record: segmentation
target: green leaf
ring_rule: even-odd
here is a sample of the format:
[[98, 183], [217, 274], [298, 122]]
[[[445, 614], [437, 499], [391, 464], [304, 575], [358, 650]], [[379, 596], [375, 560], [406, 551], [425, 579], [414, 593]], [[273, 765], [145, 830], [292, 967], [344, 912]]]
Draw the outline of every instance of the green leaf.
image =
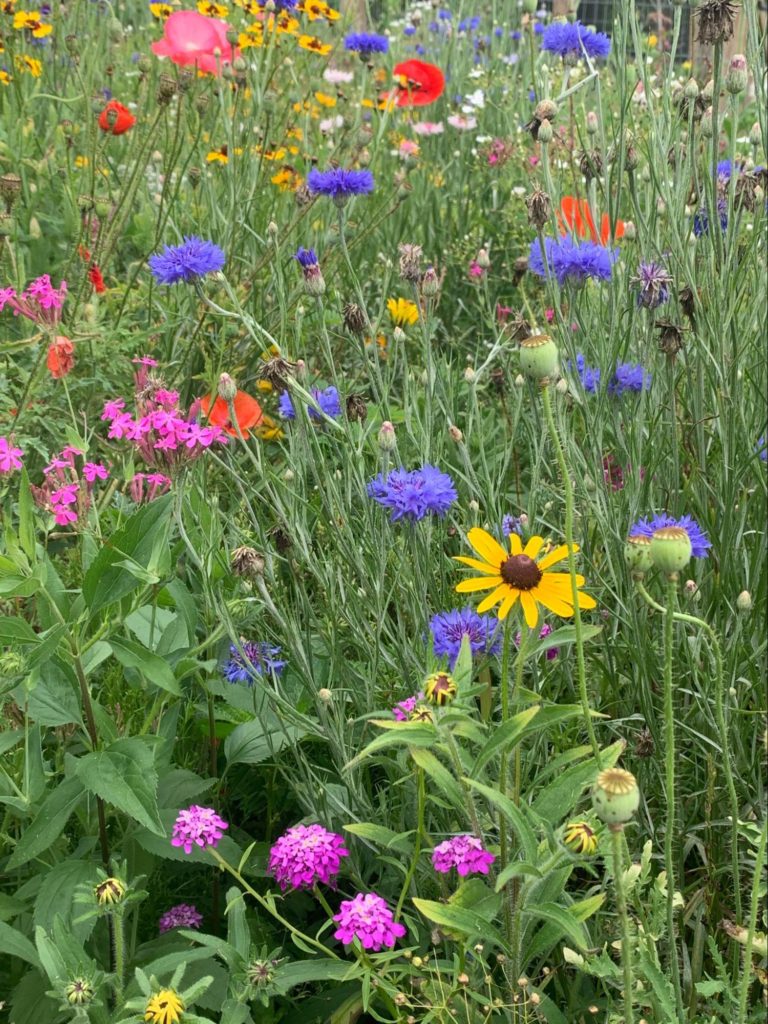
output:
[[250, 955], [251, 937], [246, 915], [246, 907], [242, 892], [237, 887], [232, 887], [227, 892], [227, 903], [226, 907], [227, 923], [227, 933], [228, 943], [246, 963]]
[[314, 960], [300, 961], [281, 965], [275, 970], [273, 984], [280, 993], [287, 994], [292, 988], [312, 982], [321, 981], [337, 981], [341, 982], [359, 978], [363, 970], [358, 963], [333, 959], [319, 958]]
[[36, 644], [40, 642], [40, 637], [23, 618], [12, 616], [0, 616], [0, 645], [25, 645]]
[[[213, 862], [210, 853], [194, 845], [190, 854], [185, 854], [183, 848], [171, 846], [171, 837], [174, 823], [178, 814], [178, 809], [164, 809], [159, 812], [162, 825], [162, 834], [142, 828], [135, 829], [132, 836], [144, 850], [153, 855], [164, 859], [186, 864], [203, 864], [210, 867]], [[225, 834], [219, 841], [216, 849], [229, 864], [238, 864], [243, 853], [240, 846]]]
[[537, 715], [541, 710], [541, 706], [533, 706], [513, 716], [500, 726], [494, 729], [488, 741], [478, 755], [473, 770], [473, 775], [478, 775], [489, 761], [495, 756], [514, 746], [522, 737], [528, 725]]
[[524, 907], [523, 912], [524, 916], [545, 921], [555, 925], [560, 935], [566, 935], [576, 948], [584, 952], [589, 948], [590, 943], [589, 934], [581, 922], [565, 908], [555, 903], [538, 903]]
[[216, 779], [212, 778], [204, 779], [187, 769], [175, 768], [162, 775], [158, 788], [158, 805], [162, 808], [176, 808], [188, 804], [207, 791], [216, 783]]
[[450, 802], [455, 808], [465, 809], [465, 804], [464, 794], [453, 773], [446, 768], [430, 750], [413, 747], [408, 749], [411, 757], [416, 764], [426, 772], [430, 779], [447, 797]]
[[158, 810], [156, 796], [158, 780], [155, 768], [153, 751], [145, 740], [137, 738], [124, 738], [118, 740], [105, 750], [93, 752], [78, 760], [76, 773], [86, 788], [117, 809], [125, 813], [157, 835], [166, 835]]
[[109, 642], [115, 657], [123, 666], [138, 669], [146, 678], [150, 682], [160, 688], [177, 696], [181, 696], [181, 689], [170, 666], [165, 660], [146, 648], [141, 643], [125, 638], [113, 638]]
[[387, 731], [377, 737], [344, 766], [344, 771], [349, 771], [366, 758], [377, 752], [406, 744], [412, 747], [426, 748], [431, 747], [437, 740], [437, 731], [433, 725], [417, 722], [387, 722]]
[[577, 921], [584, 921], [595, 914], [602, 906], [605, 900], [605, 893], [599, 893], [575, 903], [568, 907], [568, 913], [572, 915]]
[[534, 863], [537, 859], [538, 843], [533, 829], [526, 819], [524, 809], [516, 805], [510, 799], [491, 787], [469, 778], [465, 778], [465, 782], [472, 788], [480, 793], [506, 817], [519, 839], [526, 861]]
[[23, 960], [37, 968], [42, 970], [42, 965], [35, 947], [28, 938], [4, 922], [0, 922], [0, 952], [6, 955], [16, 957]]
[[59, 916], [67, 931], [71, 931], [78, 940], [85, 942], [96, 924], [96, 917], [91, 917], [74, 924], [72, 917], [78, 917], [82, 912], [82, 907], [75, 902], [77, 885], [97, 885], [98, 877], [95, 864], [87, 861], [70, 859], [61, 861], [45, 874], [35, 902], [34, 913], [34, 924], [42, 928], [49, 934], [53, 931], [55, 918]]
[[422, 915], [430, 921], [450, 931], [461, 933], [471, 939], [476, 937], [490, 942], [508, 952], [508, 948], [502, 936], [489, 922], [485, 917], [465, 908], [418, 898], [414, 898], [412, 902]]
[[387, 849], [392, 849], [405, 854], [411, 852], [412, 844], [408, 837], [410, 833], [397, 833], [386, 827], [367, 822], [365, 823], [354, 823], [343, 826], [343, 830]]
[[306, 734], [305, 730], [295, 726], [280, 724], [275, 715], [267, 715], [264, 720], [256, 719], [240, 724], [227, 736], [224, 746], [224, 751], [228, 765], [240, 763], [249, 764], [258, 764], [275, 755], [286, 746], [293, 745]]
[[84, 577], [82, 590], [86, 602], [92, 613], [120, 600], [139, 586], [135, 573], [125, 566], [135, 563], [138, 569], [170, 565], [170, 549], [167, 541], [170, 525], [171, 495], [166, 495], [141, 508], [119, 529], [110, 538], [94, 560]]
[[27, 684], [28, 692], [27, 700], [29, 717], [40, 725], [54, 727], [70, 724], [82, 724], [79, 694], [76, 676], [71, 666], [60, 658], [53, 658], [44, 665], [37, 666], [31, 673]]
[[[573, 644], [577, 641], [576, 628], [572, 625], [566, 625], [554, 631], [538, 641], [532, 646], [528, 648], [528, 654], [534, 656], [552, 648]], [[581, 624], [582, 637], [585, 641], [592, 638], [600, 633], [604, 627], [595, 625]]]
[[7, 870], [16, 869], [50, 848], [63, 830], [69, 818], [84, 796], [85, 791], [80, 779], [70, 778], [59, 784], [46, 798], [33, 821], [25, 829], [7, 864]]
[[[571, 767], [556, 777], [554, 781], [538, 794], [533, 803], [532, 808], [540, 816], [554, 825], [570, 814], [585, 788], [593, 782], [599, 769], [593, 757], [587, 761]], [[600, 767], [604, 769], [615, 765], [625, 748], [625, 741], [618, 741], [600, 752]]]

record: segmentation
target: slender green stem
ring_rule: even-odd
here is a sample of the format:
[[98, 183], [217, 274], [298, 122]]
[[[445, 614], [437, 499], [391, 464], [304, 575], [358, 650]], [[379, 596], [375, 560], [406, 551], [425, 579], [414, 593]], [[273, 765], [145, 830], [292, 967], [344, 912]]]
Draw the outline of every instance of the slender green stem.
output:
[[313, 885], [313, 893], [325, 911], [328, 916], [329, 920], [333, 920], [334, 914], [333, 910], [325, 897], [325, 896], [317, 884]]
[[579, 604], [579, 595], [575, 561], [575, 548], [573, 540], [574, 498], [572, 483], [564, 451], [555, 421], [551, 400], [549, 383], [542, 386], [542, 400], [550, 437], [556, 454], [561, 476], [565, 503], [565, 538], [568, 551], [567, 562], [571, 585], [576, 643], [577, 669], [579, 692], [585, 724], [593, 754], [599, 768], [601, 764], [600, 755], [592, 720], [586, 677], [583, 630]]
[[395, 911], [394, 920], [399, 920], [404, 902], [410, 887], [418, 862], [421, 851], [424, 822], [426, 793], [423, 769], [419, 767], [416, 771], [417, 779], [417, 828], [413, 853], [411, 860]]
[[125, 949], [124, 918], [121, 911], [110, 916], [110, 926], [112, 931], [113, 949], [113, 965], [115, 998], [119, 1008], [122, 1000], [125, 978]]
[[673, 979], [678, 1019], [684, 1020], [684, 1012], [675, 926], [675, 906], [674, 841], [676, 801], [675, 780], [675, 741], [673, 675], [674, 619], [677, 594], [677, 574], [670, 574], [667, 586], [667, 612], [664, 622], [664, 715], [665, 737], [665, 782], [666, 816], [664, 847], [667, 895], [666, 899], [669, 958], [669, 968]]
[[621, 956], [624, 979], [624, 1024], [634, 1024], [632, 1000], [633, 987], [632, 946], [629, 920], [623, 876], [623, 846], [622, 842], [623, 826], [614, 826], [610, 828], [612, 849], [614, 882], [616, 893], [616, 898], [621, 930]]
[[753, 980], [752, 957], [752, 951], [757, 924], [758, 911], [761, 889], [765, 879], [764, 870], [766, 854], [766, 845], [768, 838], [768, 822], [763, 822], [758, 848], [756, 854], [753, 881], [751, 888], [750, 915], [748, 925], [748, 929], [744, 953], [744, 960], [739, 989], [738, 1013], [737, 1024], [745, 1024], [747, 1017], [747, 1002], [749, 989]]

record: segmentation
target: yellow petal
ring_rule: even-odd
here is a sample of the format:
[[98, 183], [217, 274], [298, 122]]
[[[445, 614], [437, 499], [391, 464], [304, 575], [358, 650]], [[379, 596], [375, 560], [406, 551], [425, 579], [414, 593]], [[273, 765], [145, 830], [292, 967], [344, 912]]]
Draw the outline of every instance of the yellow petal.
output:
[[[568, 546], [564, 544], [554, 549], [545, 556], [538, 564], [539, 569], [543, 571], [551, 566], [556, 564], [568, 556]], [[578, 545], [573, 545], [574, 554], [579, 551]]]
[[520, 592], [515, 589], [508, 597], [504, 599], [497, 613], [500, 621], [503, 621], [507, 616], [519, 597]]
[[507, 584], [503, 583], [487, 596], [478, 604], [477, 609], [479, 613], [485, 612], [506, 597], [510, 596], [510, 589]]
[[578, 605], [580, 609], [594, 609], [597, 605], [596, 600], [588, 594], [579, 591], [578, 598]]
[[500, 577], [490, 577], [466, 579], [459, 582], [455, 588], [456, 592], [463, 593], [467, 593], [489, 589], [499, 584]]
[[499, 570], [498, 566], [494, 566], [476, 559], [464, 556], [454, 556], [454, 559], [464, 564], [481, 572], [498, 576], [499, 574]]
[[528, 541], [524, 549], [523, 554], [535, 560], [544, 544], [544, 538], [537, 536], [533, 536]]
[[555, 614], [565, 618], [570, 618], [573, 614], [573, 605], [570, 600], [552, 593], [540, 593], [537, 591], [533, 591], [538, 601], [549, 610]]
[[536, 601], [529, 591], [522, 591], [520, 597], [526, 623], [531, 630], [537, 627], [539, 615]]
[[509, 536], [511, 554], [514, 556], [522, 554], [522, 544], [520, 536], [512, 532]]
[[507, 559], [508, 555], [502, 546], [486, 531], [478, 527], [469, 530], [467, 536], [468, 541], [478, 554], [489, 563], [498, 567]]
[[[567, 586], [568, 592], [571, 593], [571, 576], [567, 573], [552, 573], [546, 572], [543, 577], [538, 586], [543, 586], [545, 582], [554, 586]], [[576, 574], [575, 577], [577, 587], [583, 586], [585, 581], [584, 575]]]

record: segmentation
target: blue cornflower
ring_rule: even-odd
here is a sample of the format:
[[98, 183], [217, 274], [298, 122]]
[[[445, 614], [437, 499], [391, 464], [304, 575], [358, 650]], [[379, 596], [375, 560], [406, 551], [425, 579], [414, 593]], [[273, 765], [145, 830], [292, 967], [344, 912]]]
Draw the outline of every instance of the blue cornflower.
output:
[[696, 521], [689, 515], [676, 518], [665, 513], [661, 513], [651, 518], [642, 518], [635, 522], [629, 532], [629, 537], [643, 537], [651, 539], [655, 531], [667, 527], [678, 527], [684, 529], [690, 538], [693, 557], [702, 558], [706, 556], [711, 543]]
[[670, 286], [674, 280], [663, 266], [652, 261], [648, 263], [640, 262], [637, 276], [633, 278], [631, 283], [639, 285], [638, 305], [651, 309], [657, 308], [668, 301], [670, 293]]
[[505, 514], [502, 518], [502, 534], [506, 537], [513, 533], [521, 534], [524, 523], [522, 517], [517, 517], [510, 514]]
[[422, 44], [418, 44], [414, 47], [414, 51], [420, 56], [424, 56], [427, 52], [426, 48]]
[[543, 29], [541, 49], [554, 53], [564, 58], [578, 58], [584, 53], [594, 58], [609, 56], [611, 45], [609, 37], [603, 33], [591, 31], [578, 21], [574, 23], [556, 21]]
[[768, 441], [766, 435], [762, 435], [758, 440], [756, 445], [755, 450], [761, 460], [765, 462], [768, 461]]
[[311, 193], [330, 196], [338, 207], [344, 206], [352, 196], [373, 192], [374, 180], [372, 173], [368, 170], [350, 170], [339, 168], [332, 168], [326, 171], [311, 170], [307, 178], [307, 185]]
[[367, 59], [374, 53], [387, 53], [389, 48], [389, 39], [385, 36], [373, 33], [350, 33], [345, 38], [345, 49], [352, 52], [358, 52], [362, 59]]
[[[611, 279], [612, 266], [618, 257], [619, 249], [610, 249], [588, 241], [576, 243], [570, 235], [557, 239], [547, 237], [544, 241], [548, 268], [561, 286], [567, 281], [577, 285], [592, 277], [604, 280]], [[534, 239], [530, 246], [529, 263], [529, 270], [541, 277], [546, 277], [539, 239]]]
[[416, 27], [412, 25], [408, 25], [403, 29], [403, 34], [408, 37], [413, 36], [417, 31]]
[[620, 396], [626, 391], [640, 392], [649, 389], [651, 385], [651, 374], [639, 364], [624, 363], [617, 365], [614, 375], [608, 386], [609, 395]]
[[601, 372], [600, 368], [587, 366], [583, 354], [578, 353], [575, 360], [575, 364], [569, 360], [567, 364], [567, 369], [573, 369], [574, 365], [586, 393], [596, 393], [598, 389], [601, 377]]
[[437, 614], [430, 620], [430, 629], [433, 639], [433, 652], [438, 657], [448, 656], [449, 660], [449, 668], [452, 670], [458, 657], [464, 636], [468, 637], [472, 654], [497, 654], [500, 648], [500, 640], [497, 634], [499, 627], [499, 620], [493, 616], [478, 614], [471, 606]]
[[515, 41], [519, 41], [522, 37], [522, 33], [518, 30], [515, 30], [510, 33], [510, 38]]
[[170, 285], [179, 281], [188, 282], [212, 272], [219, 271], [225, 264], [225, 254], [215, 243], [192, 236], [185, 236], [182, 244], [175, 246], [166, 246], [163, 251], [150, 257], [148, 262], [152, 273], [159, 284]]
[[240, 644], [240, 649], [234, 645], [230, 645], [230, 658], [223, 667], [223, 675], [231, 683], [241, 682], [252, 686], [259, 676], [280, 675], [287, 662], [279, 659], [281, 647], [267, 643], [245, 641]]
[[504, 31], [503, 27], [499, 26], [494, 29], [494, 35], [496, 38], [500, 38], [504, 35]]
[[438, 17], [442, 20], [446, 20], [450, 21], [452, 18], [452, 14], [450, 10], [446, 9], [440, 9], [438, 12]]
[[[693, 228], [696, 237], [707, 234], [709, 229], [709, 218], [707, 208], [702, 208], [694, 215]], [[724, 199], [720, 199], [717, 203], [717, 207], [720, 221], [721, 230], [725, 232], [728, 226], [727, 205]]]
[[317, 266], [318, 266], [318, 262], [317, 257], [313, 249], [306, 249], [300, 246], [294, 256], [305, 271]]
[[391, 510], [391, 521], [395, 522], [404, 518], [413, 521], [420, 520], [430, 513], [443, 516], [458, 496], [451, 477], [432, 466], [427, 464], [419, 469], [409, 471], [402, 467], [391, 471], [387, 476], [380, 474], [368, 483], [367, 494], [383, 506]]
[[[274, 0], [276, 10], [279, 12], [295, 9], [298, 3], [298, 0]], [[260, 6], [265, 6], [266, 0], [258, 0]]]
[[[542, 35], [544, 32], [544, 26], [542, 22], [536, 21], [534, 24], [534, 35]], [[610, 42], [609, 45], [610, 48]]]
[[[338, 390], [334, 386], [330, 386], [325, 389], [312, 388], [310, 393], [322, 411], [327, 417], [338, 418], [341, 414], [341, 407]], [[280, 395], [279, 404], [279, 412], [284, 419], [295, 419], [296, 415], [295, 409], [291, 398], [286, 390]], [[315, 419], [320, 419], [321, 417], [317, 410], [312, 407], [308, 406], [308, 414]]]

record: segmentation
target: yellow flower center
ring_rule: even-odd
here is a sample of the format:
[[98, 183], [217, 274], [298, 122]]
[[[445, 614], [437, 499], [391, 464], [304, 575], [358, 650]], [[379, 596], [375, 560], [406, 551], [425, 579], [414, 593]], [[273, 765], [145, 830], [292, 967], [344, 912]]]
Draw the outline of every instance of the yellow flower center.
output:
[[503, 581], [509, 586], [521, 591], [528, 591], [537, 586], [542, 577], [542, 573], [535, 561], [524, 554], [509, 556], [502, 564], [500, 568], [500, 574]]

